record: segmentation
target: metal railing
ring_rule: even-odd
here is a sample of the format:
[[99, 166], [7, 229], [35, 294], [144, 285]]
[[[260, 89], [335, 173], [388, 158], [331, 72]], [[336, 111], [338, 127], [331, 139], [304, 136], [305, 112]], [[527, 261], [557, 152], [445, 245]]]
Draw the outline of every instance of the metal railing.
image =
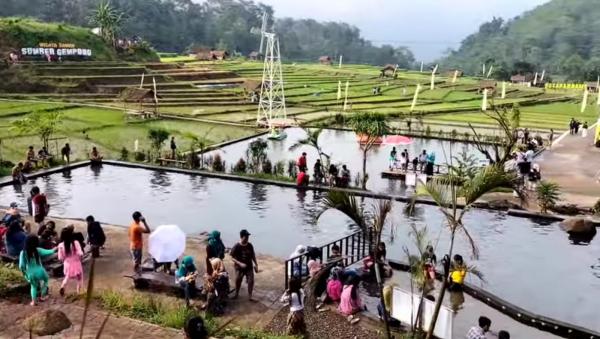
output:
[[[361, 230], [316, 248], [319, 250], [320, 255], [318, 259], [320, 263], [333, 261], [330, 259], [340, 260], [342, 266], [346, 267], [360, 261], [367, 256], [368, 256], [372, 249], [372, 230], [370, 229], [366, 231]], [[287, 288], [290, 279], [293, 274], [295, 269], [299, 269], [301, 276], [305, 276], [303, 267], [305, 267], [310, 259], [309, 255], [313, 254], [308, 252], [286, 260], [284, 266], [285, 284], [284, 288]], [[340, 250], [339, 257], [332, 257], [332, 249], [334, 245], [338, 246]]]

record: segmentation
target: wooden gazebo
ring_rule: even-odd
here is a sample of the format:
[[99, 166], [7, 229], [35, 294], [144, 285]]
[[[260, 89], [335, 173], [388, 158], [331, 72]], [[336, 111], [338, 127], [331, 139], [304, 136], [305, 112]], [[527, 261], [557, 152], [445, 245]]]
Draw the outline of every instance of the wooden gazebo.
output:
[[[120, 99], [124, 102], [124, 107], [126, 111], [130, 114], [137, 115], [143, 118], [154, 116], [158, 116], [158, 96], [153, 89], [132, 87], [130, 87], [123, 90], [120, 95]], [[139, 110], [130, 110], [128, 107], [128, 103], [134, 103], [139, 104]], [[148, 112], [144, 109], [149, 106], [147, 105], [151, 103], [152, 111]]]

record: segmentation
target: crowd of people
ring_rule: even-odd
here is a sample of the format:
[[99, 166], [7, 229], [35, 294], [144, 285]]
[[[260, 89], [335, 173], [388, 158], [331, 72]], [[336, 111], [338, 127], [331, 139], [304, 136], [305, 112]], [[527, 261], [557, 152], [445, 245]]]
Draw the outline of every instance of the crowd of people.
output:
[[[317, 159], [313, 167], [313, 182], [318, 185], [324, 184], [325, 182], [331, 187], [338, 187], [345, 188], [349, 187], [351, 179], [351, 173], [345, 164], [341, 165], [341, 169], [334, 164], [330, 164], [326, 174], [324, 166], [320, 159]], [[307, 155], [304, 151], [296, 162], [298, 172], [296, 176], [296, 184], [300, 187], [306, 186], [310, 183], [307, 164]]]
[[[25, 184], [27, 180], [26, 174], [30, 173], [38, 168], [46, 168], [50, 166], [50, 161], [53, 157], [45, 146], [35, 152], [34, 146], [30, 145], [28, 148], [25, 155], [25, 160], [17, 163], [13, 168], [11, 174], [13, 181], [18, 184]], [[65, 143], [60, 152], [61, 154], [61, 158], [66, 164], [70, 164], [72, 151], [69, 143]], [[95, 146], [94, 146], [89, 154], [90, 161], [98, 163], [102, 161], [103, 157]]]
[[[68, 225], [61, 230], [59, 237], [54, 220], [46, 220], [50, 208], [45, 195], [35, 185], [30, 192], [30, 197], [28, 201], [29, 213], [33, 218], [34, 226], [25, 221], [19, 210], [17, 202], [12, 203], [0, 222], [0, 253], [17, 261], [19, 268], [30, 285], [31, 297], [31, 305], [35, 305], [47, 299], [48, 293], [48, 274], [44, 266], [48, 261], [57, 260], [62, 263], [64, 276], [60, 289], [60, 294], [64, 295], [67, 284], [73, 280], [76, 284], [76, 291], [80, 292], [83, 282], [83, 270], [82, 261], [86, 244], [92, 248], [92, 255], [99, 256], [99, 249], [103, 246], [106, 239], [101, 225], [95, 221], [93, 216], [87, 216], [88, 236], [87, 241], [81, 232], [76, 231], [74, 225]], [[37, 225], [37, 231], [31, 230]]]
[[569, 123], [569, 131], [570, 135], [578, 135], [581, 130], [581, 135], [583, 138], [587, 137], [588, 129], [588, 125], [587, 121], [582, 122], [577, 120], [573, 118], [572, 117]]
[[389, 171], [398, 170], [407, 171], [411, 170], [415, 172], [421, 172], [430, 175], [434, 175], [435, 156], [434, 152], [427, 153], [426, 150], [411, 159], [408, 149], [404, 149], [399, 156], [395, 146], [393, 147], [389, 156]]

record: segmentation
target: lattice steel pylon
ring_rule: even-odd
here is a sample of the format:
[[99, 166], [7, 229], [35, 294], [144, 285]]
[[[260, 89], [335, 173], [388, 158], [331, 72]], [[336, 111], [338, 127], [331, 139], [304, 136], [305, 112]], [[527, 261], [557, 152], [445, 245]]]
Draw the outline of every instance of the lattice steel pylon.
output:
[[270, 129], [274, 128], [273, 121], [285, 121], [287, 118], [281, 60], [280, 53], [279, 41], [274, 33], [263, 33], [266, 40], [265, 54], [259, 104], [258, 108], [257, 121], [258, 126], [264, 120]]

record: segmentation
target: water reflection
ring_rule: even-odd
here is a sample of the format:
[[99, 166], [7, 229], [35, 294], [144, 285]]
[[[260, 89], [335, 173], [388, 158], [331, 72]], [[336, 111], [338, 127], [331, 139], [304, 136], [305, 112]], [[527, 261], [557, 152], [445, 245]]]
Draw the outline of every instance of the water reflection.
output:
[[172, 186], [171, 185], [171, 182], [169, 177], [169, 173], [162, 171], [153, 171], [150, 177], [150, 186], [152, 189], [156, 189], [160, 191], [162, 193], [169, 193], [168, 187]]
[[[106, 166], [99, 175], [88, 167], [71, 171], [70, 184], [59, 174], [28, 183], [21, 188], [11, 186], [0, 188], [0, 205], [6, 206], [16, 200], [23, 206], [31, 186], [36, 184], [47, 193], [52, 216], [83, 217], [92, 214], [104, 222], [127, 225], [132, 211], [140, 209], [155, 224], [178, 223], [189, 235], [218, 228], [228, 246], [238, 240], [240, 228], [248, 228], [253, 235], [253, 242], [259, 252], [285, 258], [298, 243], [320, 245], [352, 233], [357, 227], [338, 211], [323, 212], [322, 193], [263, 185], [258, 185], [179, 174]], [[587, 246], [572, 246], [557, 223], [544, 224], [482, 210], [472, 209], [465, 216], [465, 224], [480, 249], [480, 258], [468, 261], [479, 269], [486, 277], [485, 289], [519, 306], [538, 313], [598, 330], [600, 325], [600, 315], [594, 302], [600, 294], [600, 242], [594, 240]], [[388, 258], [406, 261], [403, 247], [417, 253], [408, 236], [411, 223], [429, 227], [429, 236], [439, 258], [448, 252], [449, 236], [442, 213], [435, 206], [419, 205], [414, 216], [408, 217], [403, 213], [404, 203], [394, 203], [390, 221], [384, 230], [383, 237], [388, 244]], [[470, 252], [468, 243], [459, 235], [453, 252], [467, 256]], [[377, 201], [370, 199], [359, 199], [360, 203], [368, 209]], [[548, 307], [549, 300], [562, 307]], [[467, 282], [480, 283], [475, 279], [468, 276]], [[569, 286], [569, 293], [565, 293], [564, 286]]]
[[91, 164], [90, 167], [93, 173], [93, 177], [96, 181], [99, 177], [103, 167], [102, 163], [98, 163], [100, 164]]

